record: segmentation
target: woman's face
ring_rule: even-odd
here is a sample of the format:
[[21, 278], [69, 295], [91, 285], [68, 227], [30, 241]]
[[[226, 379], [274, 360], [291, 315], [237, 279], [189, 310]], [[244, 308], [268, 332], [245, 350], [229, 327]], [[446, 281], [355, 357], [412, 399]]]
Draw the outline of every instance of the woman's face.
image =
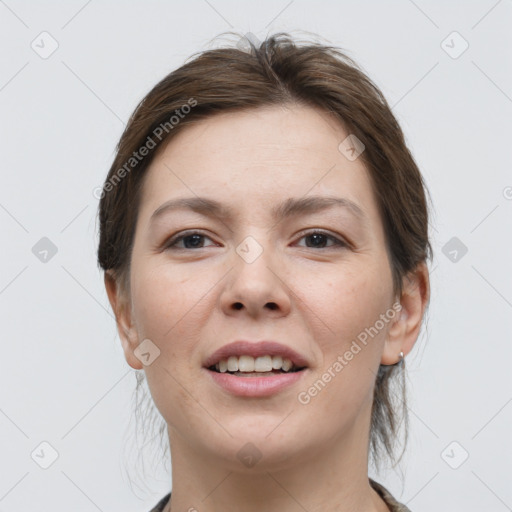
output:
[[[244, 452], [262, 457], [258, 467], [294, 464], [299, 458], [317, 453], [336, 442], [366, 441], [374, 381], [394, 318], [398, 318], [383, 228], [368, 174], [360, 158], [338, 148], [348, 135], [339, 124], [314, 108], [293, 105], [217, 115], [184, 129], [158, 154], [148, 170], [141, 199], [131, 263], [131, 341], [123, 341], [126, 357], [133, 368], [144, 368], [154, 402], [169, 425], [171, 445], [193, 447], [194, 453], [220, 460], [227, 466], [240, 467]], [[277, 342], [301, 355], [307, 367], [275, 391], [259, 392], [250, 380], [262, 377], [226, 376], [203, 367], [216, 350], [236, 340]], [[166, 202], [182, 198], [201, 199], [218, 202], [223, 211], [195, 211], [186, 207], [164, 209], [153, 215]], [[234, 389], [221, 386], [219, 376], [234, 382]], [[283, 208], [298, 200], [303, 208]], [[189, 235], [171, 245], [171, 237]], [[324, 204], [326, 197], [344, 200]], [[246, 394], [239, 389], [247, 382]], [[284, 379], [275, 375], [264, 379]]]

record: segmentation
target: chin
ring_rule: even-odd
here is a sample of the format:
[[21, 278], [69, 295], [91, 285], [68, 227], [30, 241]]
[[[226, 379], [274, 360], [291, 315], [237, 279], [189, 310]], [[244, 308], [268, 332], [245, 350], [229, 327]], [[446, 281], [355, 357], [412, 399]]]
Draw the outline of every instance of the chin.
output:
[[[210, 456], [231, 471], [240, 472], [253, 472], [274, 471], [293, 467], [299, 460], [306, 456], [308, 452], [312, 454], [316, 452], [310, 432], [306, 438], [304, 434], [304, 429], [296, 428], [291, 422], [287, 424], [291, 417], [286, 419], [288, 413], [280, 414], [267, 414], [254, 414], [236, 418], [231, 422], [227, 421], [223, 423], [224, 428], [230, 433], [232, 437], [223, 432], [217, 436], [215, 442], [204, 447], [210, 452]], [[307, 439], [307, 445], [304, 444]]]

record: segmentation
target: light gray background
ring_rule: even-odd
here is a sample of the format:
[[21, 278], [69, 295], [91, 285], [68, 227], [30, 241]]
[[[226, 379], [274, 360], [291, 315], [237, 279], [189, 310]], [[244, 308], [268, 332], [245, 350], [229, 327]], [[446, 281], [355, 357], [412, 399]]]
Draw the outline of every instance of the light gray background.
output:
[[[2, 317], [2, 369], [0, 373], [0, 511], [148, 511], [170, 488], [170, 476], [161, 468], [142, 485], [131, 484], [123, 468], [123, 448], [129, 441], [134, 424], [129, 424], [135, 375], [124, 359], [96, 260], [96, 200], [92, 191], [102, 183], [114, 156], [114, 147], [132, 110], [150, 88], [191, 54], [211, 47], [211, 38], [227, 30], [254, 33], [259, 39], [278, 31], [311, 31], [346, 50], [380, 87], [388, 99], [430, 188], [435, 208], [432, 231], [435, 258], [432, 267], [432, 295], [428, 323], [413, 352], [407, 357], [411, 435], [408, 453], [400, 467], [406, 478], [402, 487], [399, 472], [388, 471], [375, 478], [415, 512], [440, 511], [512, 511], [512, 448], [510, 437], [512, 422], [512, 271], [512, 182], [511, 163], [512, 107], [512, 1], [435, 2], [278, 1], [239, 2], [222, 0], [169, 2], [72, 1], [36, 2], [0, 0], [0, 35], [2, 62], [0, 70], [1, 162], [0, 219], [2, 234], [0, 309]], [[58, 248], [56, 254], [43, 263], [31, 250], [45, 236]], [[51, 38], [39, 35], [45, 30], [59, 43], [56, 51], [44, 60], [30, 45], [51, 49]], [[441, 251], [454, 236], [469, 249], [466, 255], [457, 254]], [[58, 452], [58, 459], [45, 470], [39, 464], [50, 461], [51, 448], [40, 443], [47, 442]], [[470, 46], [460, 56], [465, 40]]]

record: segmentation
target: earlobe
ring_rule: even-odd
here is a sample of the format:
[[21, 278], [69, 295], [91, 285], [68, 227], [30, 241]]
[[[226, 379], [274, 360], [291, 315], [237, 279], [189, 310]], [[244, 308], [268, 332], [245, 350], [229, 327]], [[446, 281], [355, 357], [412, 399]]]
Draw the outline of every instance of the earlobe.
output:
[[400, 353], [403, 352], [404, 357], [411, 351], [418, 337], [421, 327], [425, 310], [430, 296], [428, 269], [425, 262], [421, 262], [415, 270], [404, 277], [402, 294], [400, 298], [401, 309], [389, 330], [385, 343], [381, 359], [381, 364], [386, 365], [392, 365], [401, 361]]
[[104, 282], [109, 301], [115, 316], [117, 328], [126, 360], [130, 367], [134, 369], [142, 369], [143, 366], [140, 360], [134, 355], [134, 351], [138, 344], [138, 338], [136, 330], [132, 320], [131, 310], [128, 298], [124, 297], [114, 274], [111, 270], [106, 270], [104, 276]]
[[399, 362], [401, 358], [399, 354], [403, 354], [403, 358], [408, 351], [406, 351], [403, 346], [407, 322], [407, 313], [404, 309], [404, 307], [401, 303], [401, 310], [397, 313], [394, 321], [390, 328], [389, 327], [387, 338], [385, 342], [381, 359], [381, 365], [393, 365]]

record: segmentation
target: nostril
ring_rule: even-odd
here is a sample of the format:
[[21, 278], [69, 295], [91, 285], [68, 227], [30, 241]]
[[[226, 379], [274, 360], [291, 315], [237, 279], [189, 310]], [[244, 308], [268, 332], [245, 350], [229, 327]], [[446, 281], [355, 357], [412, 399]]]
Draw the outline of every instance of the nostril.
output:
[[[273, 302], [265, 304], [267, 305], [264, 306], [270, 309], [270, 310], [274, 310], [278, 309], [278, 307], [276, 303]], [[242, 303], [238, 302], [233, 304], [233, 308], [237, 310], [239, 310], [243, 308], [244, 307]]]

